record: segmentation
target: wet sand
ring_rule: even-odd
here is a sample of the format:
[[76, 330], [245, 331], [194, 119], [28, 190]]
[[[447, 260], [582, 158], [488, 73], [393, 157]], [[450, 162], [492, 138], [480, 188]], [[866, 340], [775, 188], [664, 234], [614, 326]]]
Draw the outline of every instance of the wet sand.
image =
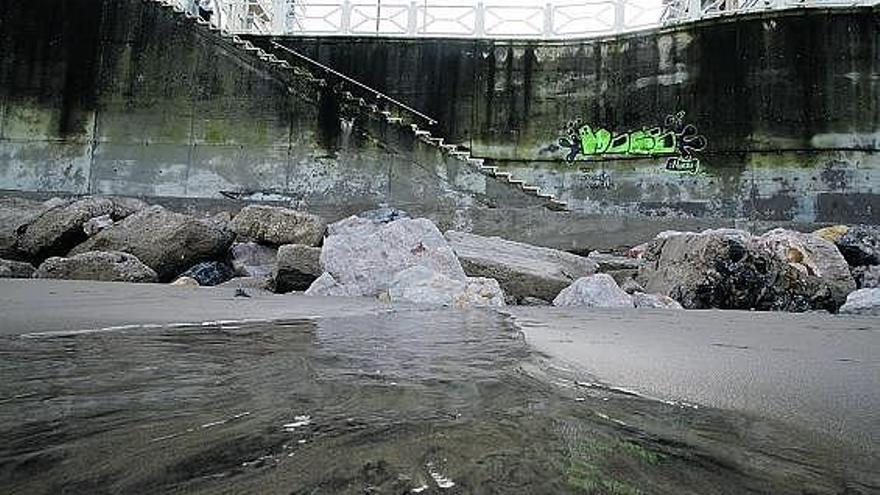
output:
[[562, 364], [590, 374], [600, 382], [630, 390], [649, 397], [739, 411], [786, 422], [830, 435], [864, 449], [880, 454], [880, 318], [811, 314], [767, 313], [740, 311], [584, 310], [562, 308], [519, 308], [509, 309], [532, 347]]
[[[880, 451], [880, 318], [823, 315], [716, 311], [586, 310], [516, 307], [503, 310], [517, 320], [531, 346], [559, 364], [594, 377], [597, 381], [655, 398], [734, 410], [795, 424], [830, 435], [875, 453]], [[0, 279], [0, 335], [104, 329], [136, 324], [171, 324], [226, 320], [267, 320], [368, 315], [389, 311], [391, 307], [370, 299], [348, 299], [279, 295], [249, 289], [250, 298], [234, 297], [234, 288], [187, 288], [168, 285]], [[394, 311], [412, 311], [417, 307], [395, 304]]]
[[161, 325], [226, 320], [269, 320], [320, 317], [340, 317], [374, 313], [389, 310], [388, 306], [367, 298], [332, 298], [285, 294], [276, 294], [254, 289], [244, 289], [250, 297], [235, 297], [236, 289], [229, 287], [187, 287], [158, 284], [140, 284], [105, 282], [48, 280], [0, 279], [0, 335], [90, 330], [139, 324], [156, 324]]

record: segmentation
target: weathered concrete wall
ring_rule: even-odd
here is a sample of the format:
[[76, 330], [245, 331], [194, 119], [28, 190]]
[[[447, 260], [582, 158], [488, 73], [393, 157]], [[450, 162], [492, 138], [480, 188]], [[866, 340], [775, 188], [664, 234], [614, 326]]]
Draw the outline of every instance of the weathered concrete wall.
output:
[[[393, 40], [369, 38], [280, 38], [282, 42], [383, 90], [440, 120], [441, 132], [470, 147], [476, 155], [505, 164], [516, 176], [555, 193], [579, 211], [623, 215], [673, 215], [823, 222], [850, 221], [880, 223], [880, 29], [880, 8], [804, 10], [716, 20], [610, 39], [560, 43], [471, 40]], [[564, 160], [570, 150], [560, 146], [559, 137], [567, 138], [567, 127], [577, 121], [618, 134], [664, 126], [665, 116], [685, 111], [684, 124], [693, 124], [706, 141], [705, 149], [693, 154], [701, 161], [696, 174], [667, 171], [667, 156], [617, 155], [578, 156], [572, 164]]]
[[340, 127], [341, 104], [331, 92], [261, 60], [215, 33], [147, 0], [0, 0], [0, 189], [150, 196], [217, 198], [221, 191], [256, 191], [282, 194], [315, 205], [343, 205], [366, 209], [380, 203], [458, 205], [498, 198], [529, 204], [525, 195], [498, 188], [484, 177], [416, 141], [406, 129], [363, 117], [347, 132]]
[[[566, 248], [606, 247], [641, 240], [656, 230], [738, 224], [841, 222], [880, 222], [878, 143], [880, 139], [880, 23], [877, 9], [802, 11], [709, 22], [612, 39], [558, 43], [459, 40], [285, 39], [280, 40], [399, 98], [439, 120], [438, 131], [570, 203], [576, 214], [505, 208], [478, 211], [468, 205], [528, 206], [534, 203], [461, 163], [446, 159], [399, 128], [361, 114], [351, 129], [339, 125], [346, 106], [332, 95], [276, 69], [154, 3], [140, 0], [0, 0], [0, 189], [200, 198], [217, 198], [222, 190], [278, 191], [336, 215], [388, 202], [429, 214], [448, 225]], [[575, 120], [619, 134], [664, 125], [665, 116], [682, 110], [706, 140], [697, 173], [670, 172], [665, 166], [668, 156], [580, 156], [571, 164], [558, 140]]]

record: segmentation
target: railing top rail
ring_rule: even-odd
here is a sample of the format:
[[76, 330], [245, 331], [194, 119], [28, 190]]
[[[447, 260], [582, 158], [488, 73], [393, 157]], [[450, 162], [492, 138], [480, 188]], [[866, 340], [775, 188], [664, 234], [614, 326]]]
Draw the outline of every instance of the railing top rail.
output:
[[271, 4], [272, 17], [269, 21], [247, 17], [245, 7], [257, 0], [216, 0], [227, 14], [230, 24], [226, 28], [239, 33], [285, 35], [427, 37], [558, 39], [584, 38], [620, 34], [652, 27], [664, 27], [710, 18], [774, 10], [876, 6], [880, 0], [551, 0], [529, 3], [511, 0], [261, 0], [264, 9]]

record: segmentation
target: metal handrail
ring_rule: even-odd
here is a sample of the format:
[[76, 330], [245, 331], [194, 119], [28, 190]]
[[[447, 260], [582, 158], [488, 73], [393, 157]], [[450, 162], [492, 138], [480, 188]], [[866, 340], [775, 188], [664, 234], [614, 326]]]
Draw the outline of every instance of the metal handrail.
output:
[[385, 100], [402, 109], [428, 122], [428, 125], [435, 125], [438, 121], [417, 110], [391, 97], [336, 70], [292, 49], [274, 41], [270, 41], [271, 45], [296, 57], [321, 70], [373, 94], [379, 100]]

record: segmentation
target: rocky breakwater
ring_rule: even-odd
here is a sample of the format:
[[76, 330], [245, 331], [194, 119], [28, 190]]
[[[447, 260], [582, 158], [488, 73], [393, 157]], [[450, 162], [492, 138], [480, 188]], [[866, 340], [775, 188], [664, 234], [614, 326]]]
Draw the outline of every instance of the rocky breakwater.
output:
[[182, 286], [223, 286], [279, 292], [304, 291], [309, 295], [376, 297], [390, 302], [403, 301], [457, 307], [515, 304], [623, 308], [680, 309], [739, 309], [797, 311], [824, 310], [863, 314], [880, 312], [877, 282], [880, 278], [880, 232], [877, 228], [836, 226], [809, 233], [777, 229], [758, 235], [734, 229], [662, 233], [647, 243], [632, 248], [626, 255], [592, 252], [586, 257], [558, 250], [457, 231], [442, 232], [428, 219], [411, 217], [392, 207], [369, 211], [329, 224], [315, 214], [280, 206], [250, 205], [233, 214], [191, 216], [130, 198], [86, 197], [38, 202], [20, 199], [0, 201], [0, 277], [28, 277], [140, 282], [175, 282]]

